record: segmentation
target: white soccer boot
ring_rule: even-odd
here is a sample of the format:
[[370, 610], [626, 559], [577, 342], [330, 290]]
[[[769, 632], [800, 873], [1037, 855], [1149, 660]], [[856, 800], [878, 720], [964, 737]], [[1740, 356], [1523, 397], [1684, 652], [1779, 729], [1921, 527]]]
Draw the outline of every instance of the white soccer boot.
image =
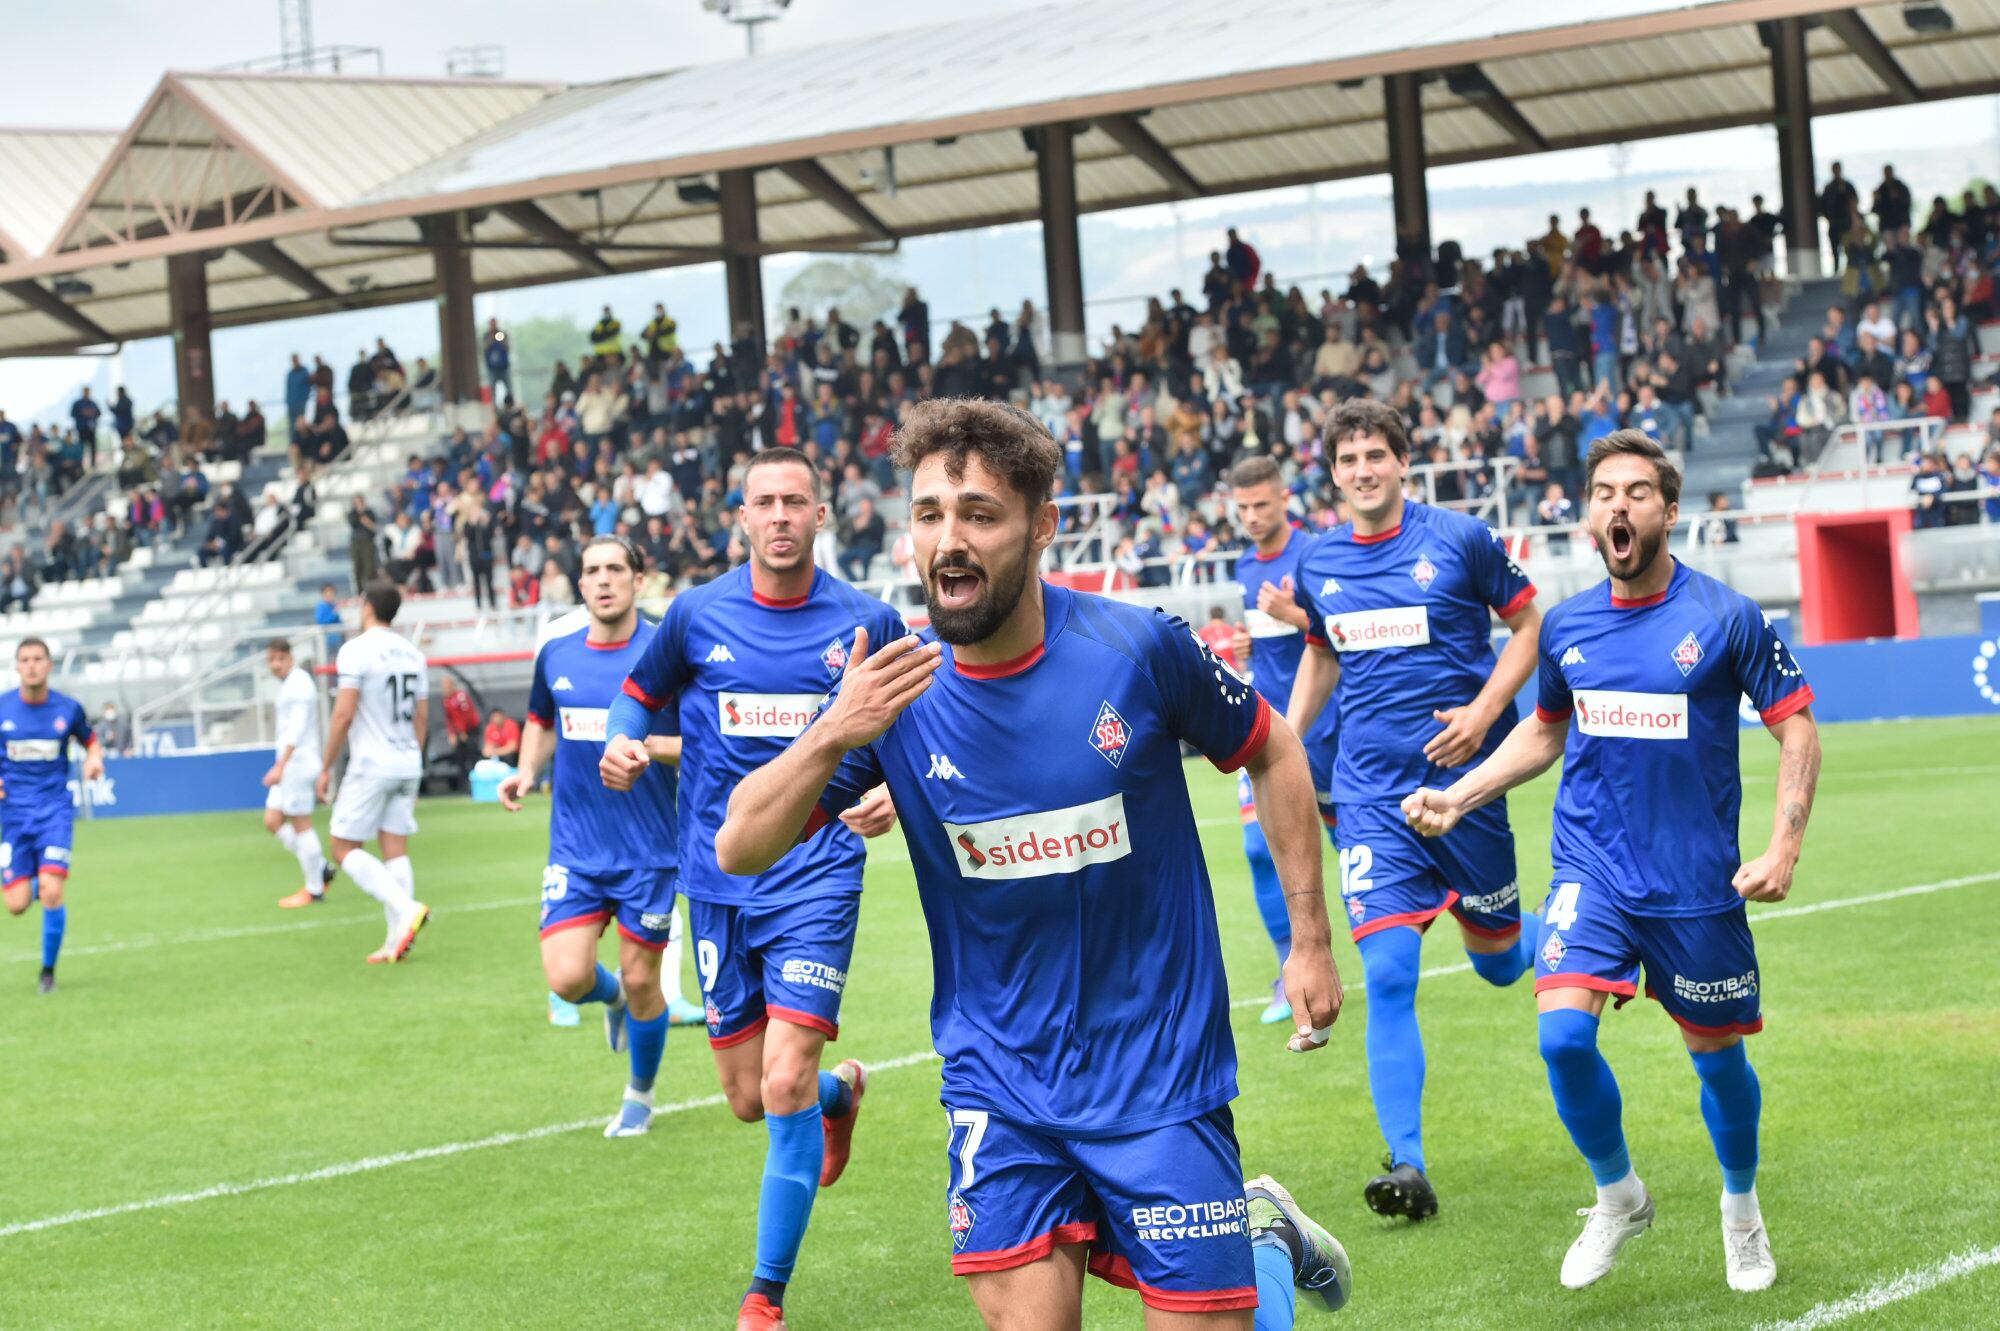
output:
[[1567, 1251], [1561, 1267], [1561, 1283], [1568, 1289], [1583, 1289], [1609, 1273], [1623, 1245], [1652, 1225], [1655, 1209], [1650, 1194], [1645, 1194], [1639, 1206], [1628, 1212], [1618, 1212], [1599, 1206], [1577, 1211], [1587, 1219], [1583, 1231]]
[[1740, 1292], [1755, 1292], [1770, 1288], [1775, 1281], [1776, 1268], [1767, 1232], [1760, 1216], [1746, 1223], [1736, 1223], [1725, 1218], [1722, 1223], [1728, 1285], [1731, 1289]]

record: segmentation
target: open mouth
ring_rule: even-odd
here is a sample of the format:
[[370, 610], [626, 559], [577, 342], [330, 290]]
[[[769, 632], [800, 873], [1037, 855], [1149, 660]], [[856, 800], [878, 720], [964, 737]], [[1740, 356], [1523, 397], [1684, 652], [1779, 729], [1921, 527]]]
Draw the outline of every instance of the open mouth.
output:
[[795, 552], [798, 544], [791, 538], [781, 536], [772, 538], [768, 543], [768, 552], [774, 555], [783, 555]]
[[1630, 523], [1621, 518], [1615, 518], [1607, 525], [1606, 534], [1612, 556], [1619, 561], [1627, 560], [1632, 553], [1635, 545], [1635, 535]]
[[979, 596], [982, 580], [981, 576], [972, 570], [961, 567], [937, 571], [935, 578], [938, 602], [944, 607], [956, 609], [972, 605]]

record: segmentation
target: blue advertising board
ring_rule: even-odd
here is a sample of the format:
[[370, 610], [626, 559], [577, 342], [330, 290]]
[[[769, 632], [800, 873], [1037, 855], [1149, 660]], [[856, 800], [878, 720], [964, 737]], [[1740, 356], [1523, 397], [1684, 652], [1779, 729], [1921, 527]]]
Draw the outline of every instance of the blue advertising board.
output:
[[[89, 784], [90, 815], [97, 818], [262, 809], [268, 792], [260, 782], [277, 756], [272, 748], [254, 748], [152, 757], [108, 757], [104, 777]], [[80, 764], [73, 765], [70, 785], [73, 803], [82, 804]]]

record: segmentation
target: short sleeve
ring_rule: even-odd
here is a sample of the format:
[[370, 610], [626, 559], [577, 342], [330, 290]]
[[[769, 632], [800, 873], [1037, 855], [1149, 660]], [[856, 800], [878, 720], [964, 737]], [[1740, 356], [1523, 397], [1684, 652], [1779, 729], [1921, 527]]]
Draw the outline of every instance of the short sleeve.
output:
[[1306, 641], [1310, 646], [1327, 647], [1330, 642], [1323, 615], [1318, 606], [1317, 601], [1308, 588], [1305, 570], [1305, 559], [1302, 553], [1294, 569], [1294, 601], [1306, 614], [1308, 621], [1305, 632]]
[[642, 703], [650, 712], [659, 713], [691, 680], [683, 649], [690, 615], [687, 598], [683, 595], [672, 602], [658, 632], [654, 634], [624, 684], [622, 692]]
[[545, 644], [536, 657], [527, 708], [527, 716], [530, 721], [546, 729], [553, 729], [557, 712], [547, 676], [547, 665], [552, 644]]
[[95, 739], [95, 733], [90, 723], [87, 713], [81, 703], [73, 703], [72, 735], [79, 743], [87, 748]]
[[1272, 726], [1272, 711], [1264, 697], [1214, 653], [1183, 620], [1155, 610], [1151, 616], [1152, 639], [1148, 669], [1163, 698], [1164, 711], [1175, 735], [1198, 750], [1223, 772], [1235, 772], [1261, 751]]
[[808, 818], [799, 838], [801, 842], [809, 840], [886, 779], [873, 745], [865, 745], [844, 755]]
[[352, 641], [340, 647], [336, 659], [337, 688], [359, 690], [363, 684], [362, 675], [366, 666], [364, 657], [365, 648], [357, 641]]
[[1534, 600], [1536, 589], [1516, 561], [1506, 552], [1499, 533], [1487, 529], [1470, 533], [1465, 543], [1469, 568], [1474, 586], [1483, 602], [1503, 620], [1524, 610]]
[[1743, 694], [1749, 698], [1766, 726], [1774, 725], [1810, 705], [1815, 697], [1796, 658], [1778, 635], [1768, 615], [1747, 598], [1739, 598], [1729, 637], [1735, 678]]
[[1572, 713], [1574, 706], [1571, 690], [1559, 667], [1550, 627], [1545, 623], [1539, 640], [1536, 715], [1543, 723], [1553, 723], [1566, 720]]

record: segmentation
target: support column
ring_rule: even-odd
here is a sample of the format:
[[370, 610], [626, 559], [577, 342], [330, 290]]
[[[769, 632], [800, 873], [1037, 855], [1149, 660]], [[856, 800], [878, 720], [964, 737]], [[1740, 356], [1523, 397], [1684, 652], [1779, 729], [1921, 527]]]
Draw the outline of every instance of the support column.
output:
[[192, 406], [212, 421], [215, 403], [211, 341], [212, 328], [206, 274], [209, 253], [172, 254], [167, 261], [169, 312], [175, 348], [176, 395], [182, 411]]
[[757, 349], [759, 366], [769, 346], [765, 325], [765, 304], [761, 276], [761, 259], [756, 247], [760, 242], [754, 171], [743, 169], [719, 173], [719, 208], [732, 344], [748, 335]]
[[1068, 123], [1043, 127], [1035, 133], [1040, 221], [1043, 239], [1052, 370], [1058, 379], [1073, 386], [1079, 379], [1086, 357], [1084, 306], [1074, 144], [1078, 126]]
[[1787, 273], [1801, 279], [1818, 278], [1822, 272], [1819, 244], [1819, 221], [1815, 212], [1815, 170], [1811, 123], [1811, 102], [1804, 19], [1785, 18], [1768, 25], [1774, 103], [1773, 120], [1778, 139], [1782, 221], [1787, 247]]
[[474, 305], [474, 291], [468, 219], [462, 211], [423, 218], [420, 224], [433, 253], [439, 336], [439, 383], [443, 400], [447, 407], [480, 400], [480, 357]]
[[1397, 256], [1410, 273], [1428, 273], [1432, 265], [1432, 248], [1426, 176], [1427, 157], [1424, 139], [1420, 79], [1414, 72], [1384, 76], [1385, 117]]

